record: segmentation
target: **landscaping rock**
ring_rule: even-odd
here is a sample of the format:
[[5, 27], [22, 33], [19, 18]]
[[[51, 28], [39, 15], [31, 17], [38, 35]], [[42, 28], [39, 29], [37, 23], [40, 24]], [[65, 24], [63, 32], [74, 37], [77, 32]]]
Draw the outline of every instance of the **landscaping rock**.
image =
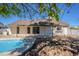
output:
[[[36, 43], [34, 45], [31, 49], [31, 50], [26, 53], [25, 55], [28, 56], [74, 56], [79, 55], [79, 45], [78, 47], [79, 44], [77, 42], [79, 41], [70, 40], [69, 38], [69, 41], [67, 37], [67, 41], [65, 37], [65, 41], [63, 37], [63, 40], [57, 40], [57, 38], [60, 39], [60, 38], [56, 37], [55, 40], [51, 39], [37, 39]], [[38, 42], [38, 43], [37, 44], [37, 42]], [[74, 42], [76, 43], [73, 43]]]

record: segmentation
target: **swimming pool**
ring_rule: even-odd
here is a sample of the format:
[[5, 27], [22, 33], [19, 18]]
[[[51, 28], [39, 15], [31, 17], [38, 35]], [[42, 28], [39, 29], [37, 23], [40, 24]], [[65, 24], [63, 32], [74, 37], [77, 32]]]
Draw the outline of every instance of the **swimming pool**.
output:
[[22, 46], [24, 44], [22, 40], [20, 39], [5, 39], [7, 40], [3, 39], [5, 40], [0, 40], [0, 53], [3, 52], [7, 52], [11, 50], [15, 49]]

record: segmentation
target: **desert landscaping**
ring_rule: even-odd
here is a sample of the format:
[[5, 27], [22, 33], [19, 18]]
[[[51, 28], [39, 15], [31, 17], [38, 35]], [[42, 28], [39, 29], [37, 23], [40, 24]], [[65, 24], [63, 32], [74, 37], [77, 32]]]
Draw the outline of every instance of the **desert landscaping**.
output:
[[[78, 56], [79, 54], [79, 38], [65, 37], [63, 37], [63, 38], [59, 36], [55, 36], [55, 38], [54, 36], [52, 40], [51, 38], [49, 39], [40, 39], [36, 40], [35, 44], [34, 44], [30, 50], [24, 53], [23, 54], [23, 55], [30, 56]], [[63, 41], [63, 39], [64, 39], [64, 40]]]

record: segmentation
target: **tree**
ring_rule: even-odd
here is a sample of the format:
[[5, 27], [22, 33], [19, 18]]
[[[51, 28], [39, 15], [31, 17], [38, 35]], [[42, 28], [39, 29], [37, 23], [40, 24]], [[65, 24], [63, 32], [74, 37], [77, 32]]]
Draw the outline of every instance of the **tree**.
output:
[[[59, 13], [62, 13], [63, 15], [62, 9], [59, 8], [56, 3], [51, 3], [53, 4], [49, 3], [47, 4], [39, 4], [39, 9], [40, 13], [46, 12], [48, 15], [49, 19], [51, 18], [55, 18], [58, 22], [59, 20]], [[72, 5], [68, 3], [66, 5], [68, 8]], [[65, 11], [66, 11], [66, 10], [65, 9]]]
[[[14, 15], [22, 17], [26, 17], [26, 13], [29, 17], [30, 18], [34, 18], [32, 17], [36, 14], [40, 15], [45, 12], [49, 18], [50, 19], [51, 18], [55, 18], [58, 22], [59, 20], [59, 13], [60, 13], [63, 11], [59, 8], [58, 8], [57, 4], [53, 3], [47, 3], [33, 4], [29, 4], [25, 3], [27, 4], [23, 3], [18, 4], [14, 3], [15, 4], [10, 3], [6, 4], [8, 3], [4, 3], [0, 4], [0, 15], [4, 17], [8, 17], [12, 15]], [[70, 7], [72, 5], [68, 3], [68, 4], [65, 5], [68, 7]]]
[[12, 15], [23, 17], [26, 17], [26, 13], [31, 19], [33, 15], [33, 14], [38, 13], [37, 10], [34, 10], [36, 9], [31, 6], [33, 4], [21, 4], [23, 3], [19, 4], [17, 4], [13, 3], [15, 4], [10, 3], [6, 4], [8, 3], [4, 4], [3, 3], [1, 4], [0, 5], [0, 15], [4, 17], [8, 17]]

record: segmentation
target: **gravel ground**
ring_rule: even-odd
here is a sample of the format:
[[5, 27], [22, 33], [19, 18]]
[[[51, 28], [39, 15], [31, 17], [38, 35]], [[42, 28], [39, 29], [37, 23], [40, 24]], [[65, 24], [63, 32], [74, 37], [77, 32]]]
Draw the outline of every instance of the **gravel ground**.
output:
[[58, 37], [52, 37], [54, 38], [41, 39], [37, 39], [37, 40], [33, 46], [28, 52], [23, 55], [28, 56], [78, 56], [79, 54], [79, 39], [69, 38], [65, 37], [67, 38], [63, 37], [64, 38], [60, 37], [62, 38]]

